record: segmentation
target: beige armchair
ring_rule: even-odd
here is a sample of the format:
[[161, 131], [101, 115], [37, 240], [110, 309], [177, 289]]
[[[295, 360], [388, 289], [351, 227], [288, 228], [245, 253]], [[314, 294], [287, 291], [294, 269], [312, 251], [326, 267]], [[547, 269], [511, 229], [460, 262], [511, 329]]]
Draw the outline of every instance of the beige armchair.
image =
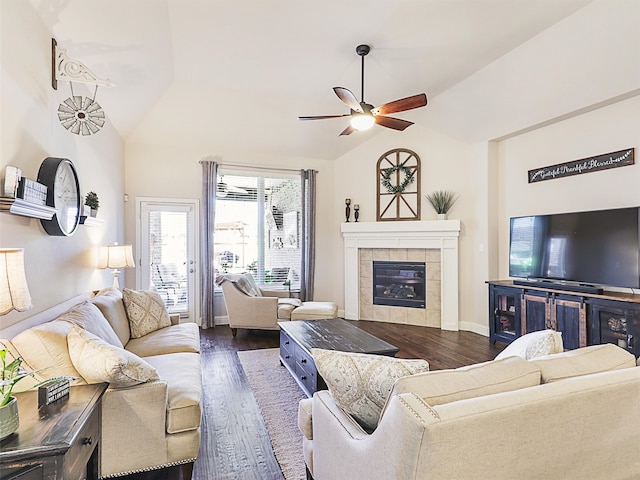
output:
[[298, 299], [288, 297], [289, 293], [285, 291], [268, 290], [259, 288], [250, 273], [241, 274], [225, 274], [217, 277], [216, 282], [222, 289], [230, 325], [234, 338], [238, 328], [251, 329], [278, 330], [278, 322], [294, 320], [309, 320], [333, 318], [337, 316], [337, 304], [333, 302], [303, 302]]

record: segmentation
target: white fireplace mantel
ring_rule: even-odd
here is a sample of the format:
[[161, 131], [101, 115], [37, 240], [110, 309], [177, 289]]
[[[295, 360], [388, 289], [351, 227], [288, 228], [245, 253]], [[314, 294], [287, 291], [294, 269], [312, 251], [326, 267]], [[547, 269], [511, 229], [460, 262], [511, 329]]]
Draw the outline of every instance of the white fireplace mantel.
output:
[[353, 320], [359, 319], [359, 264], [359, 249], [400, 248], [439, 249], [441, 253], [441, 329], [458, 331], [458, 239], [460, 231], [460, 220], [438, 220], [433, 221], [356, 222], [342, 223], [341, 230], [344, 241], [345, 273], [345, 318]]

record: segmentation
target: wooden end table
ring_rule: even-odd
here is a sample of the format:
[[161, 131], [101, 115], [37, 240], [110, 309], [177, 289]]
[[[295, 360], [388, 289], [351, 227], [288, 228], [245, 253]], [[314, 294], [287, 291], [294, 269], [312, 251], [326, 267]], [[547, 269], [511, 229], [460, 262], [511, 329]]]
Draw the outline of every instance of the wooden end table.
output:
[[280, 361], [290, 372], [308, 397], [312, 396], [315, 391], [327, 388], [326, 384], [317, 371], [311, 352], [311, 348], [317, 348], [359, 353], [378, 354], [394, 357], [400, 349], [340, 318], [322, 320], [301, 320], [277, 323], [280, 327]]
[[101, 438], [101, 398], [108, 386], [106, 383], [89, 385], [71, 386], [68, 399], [38, 409], [38, 394], [37, 390], [17, 394], [20, 422], [19, 430], [0, 442], [0, 479], [39, 480], [94, 479], [98, 478], [99, 443]]

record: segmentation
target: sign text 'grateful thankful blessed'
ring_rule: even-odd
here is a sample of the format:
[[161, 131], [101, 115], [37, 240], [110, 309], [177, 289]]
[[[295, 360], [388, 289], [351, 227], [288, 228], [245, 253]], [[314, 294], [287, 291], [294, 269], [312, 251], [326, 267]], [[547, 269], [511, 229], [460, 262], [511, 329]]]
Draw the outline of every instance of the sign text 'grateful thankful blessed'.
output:
[[528, 171], [528, 181], [530, 183], [576, 175], [630, 165], [634, 164], [634, 148], [628, 149], [587, 158], [550, 166], [534, 169]]

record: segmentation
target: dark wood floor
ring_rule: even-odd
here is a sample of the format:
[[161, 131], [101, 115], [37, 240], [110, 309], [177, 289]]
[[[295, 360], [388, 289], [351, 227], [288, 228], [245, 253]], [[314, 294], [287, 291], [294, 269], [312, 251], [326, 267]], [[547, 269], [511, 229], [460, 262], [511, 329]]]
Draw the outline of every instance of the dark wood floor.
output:
[[[283, 478], [272, 451], [269, 438], [261, 415], [238, 359], [237, 351], [277, 347], [279, 343], [279, 331], [240, 331], [234, 339], [228, 326], [219, 326], [214, 329], [201, 330], [201, 343], [204, 396], [201, 450], [194, 467], [193, 480], [279, 480]], [[491, 346], [487, 337], [468, 332], [446, 332], [438, 329], [364, 321], [354, 322], [361, 328], [400, 348], [397, 358], [422, 358], [429, 361], [431, 370], [452, 368], [493, 359], [503, 346]], [[161, 471], [123, 477], [129, 480], [182, 480], [179, 468], [172, 468]]]

